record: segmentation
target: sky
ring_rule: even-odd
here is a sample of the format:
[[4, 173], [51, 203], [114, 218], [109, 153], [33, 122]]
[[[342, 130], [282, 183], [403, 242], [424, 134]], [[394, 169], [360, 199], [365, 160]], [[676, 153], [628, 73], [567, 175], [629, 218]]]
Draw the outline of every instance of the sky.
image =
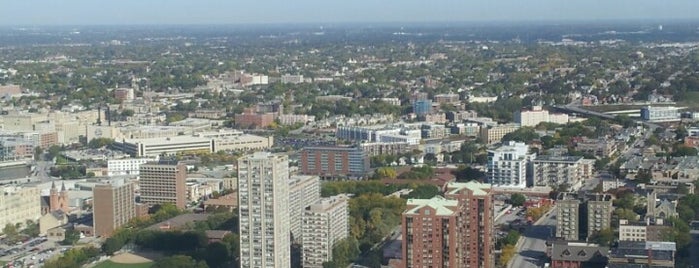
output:
[[311, 23], [412, 22], [531, 21], [603, 20], [644, 20], [699, 19], [699, 1], [695, 0], [249, 0], [245, 1], [235, 0], [0, 0], [0, 25], [100, 25], [145, 24], [224, 24]]

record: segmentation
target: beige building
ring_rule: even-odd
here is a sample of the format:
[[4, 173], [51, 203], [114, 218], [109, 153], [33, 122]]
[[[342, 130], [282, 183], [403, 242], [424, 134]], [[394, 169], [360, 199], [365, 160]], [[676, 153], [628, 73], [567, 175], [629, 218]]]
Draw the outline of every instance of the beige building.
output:
[[498, 143], [502, 141], [502, 139], [505, 135], [517, 130], [521, 127], [516, 124], [505, 124], [489, 127], [481, 127], [480, 132], [479, 139], [480, 137], [481, 142], [488, 144]]
[[584, 180], [592, 178], [594, 162], [587, 161], [580, 156], [545, 156], [538, 156], [532, 161], [533, 165], [533, 182], [534, 186], [549, 186], [553, 188], [563, 185], [567, 185], [571, 189], [577, 189], [582, 185]]
[[172, 161], [162, 161], [158, 162], [151, 162], [140, 165], [140, 178], [139, 182], [140, 192], [140, 202], [150, 205], [157, 205], [167, 203], [175, 204], [180, 209], [185, 209], [187, 196], [186, 187], [186, 167], [183, 163], [179, 163]]
[[136, 209], [134, 189], [134, 184], [123, 180], [114, 180], [106, 184], [96, 185], [93, 189], [93, 217], [94, 235], [97, 236], [107, 237], [111, 235], [114, 230], [126, 224], [131, 219], [136, 217]]
[[332, 250], [336, 243], [349, 236], [349, 221], [348, 200], [344, 195], [340, 195], [321, 199], [307, 207], [303, 210], [302, 231], [302, 251], [303, 267], [308, 268], [323, 268], [323, 262], [332, 261]]
[[320, 190], [320, 178], [317, 176], [302, 176], [298, 175], [296, 176], [291, 176], [289, 183], [289, 202], [290, 224], [290, 230], [292, 234], [292, 237], [295, 242], [301, 242], [302, 238], [302, 218], [306, 207], [317, 202], [321, 199]]
[[57, 211], [48, 213], [39, 218], [39, 235], [47, 235], [48, 231], [51, 229], [62, 226], [68, 223], [68, 219], [67, 215], [61, 211]]
[[18, 223], [25, 224], [27, 220], [37, 221], [40, 218], [41, 214], [40, 192], [38, 188], [34, 187], [8, 186], [4, 186], [2, 189], [2, 195], [0, 195], [0, 226], [4, 226], [8, 224], [16, 224]]

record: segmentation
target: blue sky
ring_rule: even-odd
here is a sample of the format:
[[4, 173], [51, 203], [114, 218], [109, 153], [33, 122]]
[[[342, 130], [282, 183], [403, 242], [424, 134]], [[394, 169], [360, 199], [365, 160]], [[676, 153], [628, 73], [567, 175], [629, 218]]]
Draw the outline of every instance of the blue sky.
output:
[[62, 25], [107, 24], [229, 24], [284, 23], [333, 23], [356, 22], [420, 22], [465, 21], [511, 21], [648, 19], [658, 20], [675, 19], [699, 19], [699, 0], [693, 0], [249, 0], [245, 1], [231, 0], [0, 0], [0, 25]]

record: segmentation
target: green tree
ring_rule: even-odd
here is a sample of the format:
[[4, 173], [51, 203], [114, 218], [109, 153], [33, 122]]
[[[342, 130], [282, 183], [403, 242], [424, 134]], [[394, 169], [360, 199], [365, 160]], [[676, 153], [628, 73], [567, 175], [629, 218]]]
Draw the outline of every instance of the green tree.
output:
[[518, 207], [524, 205], [525, 200], [526, 202], [526, 197], [522, 194], [519, 193], [515, 193], [511, 195], [510, 199], [510, 203], [514, 206]]
[[102, 252], [106, 254], [111, 256], [122, 248], [124, 244], [116, 238], [112, 237], [108, 237], [102, 245], [101, 248]]
[[394, 179], [397, 177], [397, 173], [395, 169], [390, 167], [381, 167], [376, 169], [375, 174], [375, 178], [378, 179]]
[[209, 267], [214, 268], [226, 267], [226, 265], [230, 260], [231, 256], [228, 248], [224, 243], [214, 242], [216, 243], [211, 243], [206, 246], [202, 253], [206, 262]]
[[7, 240], [12, 241], [16, 241], [18, 238], [18, 229], [16, 225], [9, 223], [5, 225], [5, 226], [3, 229], [3, 233], [6, 237]]
[[163, 258], [157, 261], [153, 264], [152, 268], [208, 268], [208, 265], [203, 261], [197, 261], [191, 257], [186, 255], [174, 255], [172, 256]]
[[603, 246], [610, 246], [611, 244], [614, 240], [614, 231], [610, 228], [606, 228], [594, 233], [591, 235], [589, 240], [592, 242], [599, 244]]

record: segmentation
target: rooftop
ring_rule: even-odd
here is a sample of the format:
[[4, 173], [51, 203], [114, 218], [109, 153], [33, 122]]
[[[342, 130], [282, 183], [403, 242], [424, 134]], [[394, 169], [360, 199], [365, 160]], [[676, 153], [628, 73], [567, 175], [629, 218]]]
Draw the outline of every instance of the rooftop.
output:
[[451, 182], [446, 185], [448, 190], [445, 194], [456, 194], [462, 190], [467, 189], [473, 192], [474, 195], [487, 195], [491, 188], [491, 184], [483, 183], [473, 180], [468, 182], [462, 183], [464, 182]]
[[436, 215], [441, 216], [447, 216], [451, 215], [455, 212], [458, 205], [458, 200], [450, 200], [445, 198], [441, 196], [437, 196], [430, 199], [408, 199], [407, 206], [410, 208], [406, 210], [405, 214], [418, 214], [419, 210], [425, 207], [430, 207], [436, 210]]

